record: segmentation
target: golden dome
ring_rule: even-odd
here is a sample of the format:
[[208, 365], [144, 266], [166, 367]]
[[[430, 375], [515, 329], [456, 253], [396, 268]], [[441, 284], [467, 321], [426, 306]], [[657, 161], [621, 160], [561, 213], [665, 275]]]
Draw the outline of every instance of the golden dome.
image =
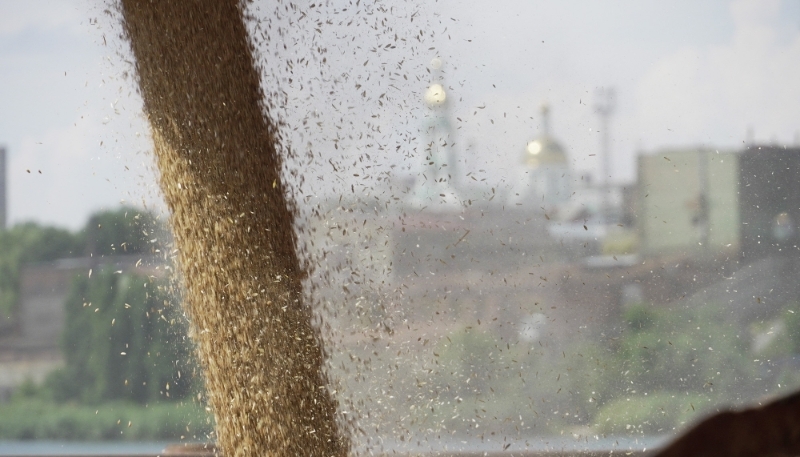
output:
[[437, 83], [434, 83], [427, 89], [424, 95], [424, 99], [426, 103], [431, 107], [443, 105], [446, 100], [446, 93], [443, 86]]
[[562, 147], [554, 138], [549, 135], [549, 105], [543, 104], [541, 108], [543, 129], [543, 134], [526, 145], [523, 162], [531, 168], [535, 168], [545, 165], [567, 165], [567, 159], [565, 151]]
[[567, 157], [561, 145], [548, 135], [543, 135], [538, 138], [528, 143], [525, 150], [524, 159], [525, 164], [533, 168], [544, 165], [555, 164], [567, 164]]

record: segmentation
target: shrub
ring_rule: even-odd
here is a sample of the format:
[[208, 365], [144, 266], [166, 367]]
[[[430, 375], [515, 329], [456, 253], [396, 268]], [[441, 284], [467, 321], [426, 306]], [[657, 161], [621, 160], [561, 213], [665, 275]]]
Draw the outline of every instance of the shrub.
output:
[[598, 433], [611, 434], [635, 434], [658, 435], [672, 434], [675, 430], [696, 419], [702, 417], [709, 407], [710, 401], [708, 397], [697, 394], [690, 395], [663, 391], [648, 395], [640, 395], [616, 399], [599, 409], [593, 420], [593, 426]]
[[210, 418], [202, 406], [192, 402], [164, 402], [146, 406], [120, 402], [107, 403], [96, 406], [82, 405], [74, 403], [57, 404], [38, 398], [16, 398], [12, 401], [0, 406], [0, 439], [11, 440], [79, 440], [88, 441], [111, 440], [162, 440], [203, 439], [212, 429]]

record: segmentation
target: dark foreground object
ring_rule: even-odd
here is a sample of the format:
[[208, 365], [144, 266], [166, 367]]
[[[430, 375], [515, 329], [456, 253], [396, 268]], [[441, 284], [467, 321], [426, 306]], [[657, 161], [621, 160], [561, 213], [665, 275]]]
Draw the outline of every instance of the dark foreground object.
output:
[[800, 391], [789, 396], [760, 407], [733, 412], [722, 412], [703, 421], [665, 448], [656, 453], [656, 457], [675, 457], [702, 456], [706, 457], [727, 456], [731, 457], [770, 456], [800, 456]]

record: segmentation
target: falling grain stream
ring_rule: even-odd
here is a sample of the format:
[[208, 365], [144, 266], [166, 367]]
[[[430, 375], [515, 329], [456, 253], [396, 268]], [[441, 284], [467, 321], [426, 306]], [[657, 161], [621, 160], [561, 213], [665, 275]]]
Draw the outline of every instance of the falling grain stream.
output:
[[149, 1], [145, 0], [121, 0], [124, 25], [133, 52], [145, 112], [151, 126], [162, 191], [169, 207], [186, 291], [185, 300], [206, 381], [208, 400], [217, 420], [217, 444], [226, 456], [344, 456], [349, 451], [349, 440], [336, 420], [337, 403], [327, 389], [323, 350], [318, 330], [312, 324], [312, 309], [303, 301], [302, 282], [306, 274], [297, 255], [293, 223], [295, 213], [281, 180], [281, 158], [277, 152], [275, 126], [265, 113], [262, 90], [240, 3], [235, 0]]

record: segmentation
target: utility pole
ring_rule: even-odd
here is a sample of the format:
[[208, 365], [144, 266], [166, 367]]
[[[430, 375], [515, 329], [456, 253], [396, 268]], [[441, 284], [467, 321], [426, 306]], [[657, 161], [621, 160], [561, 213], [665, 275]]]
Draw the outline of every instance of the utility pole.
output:
[[0, 145], [0, 230], [6, 229], [7, 209], [7, 189], [6, 166], [6, 150], [4, 146]]
[[600, 87], [596, 92], [595, 112], [599, 115], [601, 123], [601, 146], [602, 168], [603, 177], [602, 182], [602, 201], [601, 214], [603, 223], [608, 223], [611, 201], [610, 193], [611, 191], [611, 160], [610, 137], [610, 118], [615, 109], [615, 89], [612, 87]]

